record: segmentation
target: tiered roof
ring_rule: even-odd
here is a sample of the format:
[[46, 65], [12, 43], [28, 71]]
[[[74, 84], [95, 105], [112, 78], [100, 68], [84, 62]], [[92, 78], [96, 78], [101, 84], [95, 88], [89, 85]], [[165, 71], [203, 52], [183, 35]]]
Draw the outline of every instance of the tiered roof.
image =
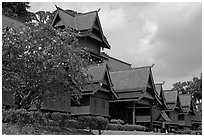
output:
[[[74, 12], [74, 14], [73, 14], [58, 7], [57, 6], [57, 11], [55, 15], [54, 19], [52, 23], [52, 26], [56, 27], [63, 26], [70, 29], [72, 33], [79, 37], [84, 37], [88, 36], [93, 38], [103, 43], [102, 47], [110, 49], [110, 46], [105, 36], [104, 36], [98, 15], [98, 11], [94, 11], [85, 13], [80, 13]], [[93, 32], [93, 29], [97, 30], [100, 34], [97, 34]]]
[[[146, 66], [148, 67], [144, 67], [134, 68], [129, 70], [113, 72], [110, 72], [111, 79], [114, 86], [113, 87], [119, 97], [117, 100], [113, 100], [109, 102], [127, 101], [135, 101], [139, 100], [144, 97], [147, 98], [151, 99], [155, 99], [155, 95], [154, 97], [156, 91], [154, 91], [153, 85], [150, 85], [151, 83], [148, 82], [151, 80], [153, 80], [151, 70], [151, 66]], [[153, 90], [152, 92], [147, 91], [148, 86], [152, 86]], [[152, 82], [153, 84], [153, 81]]]

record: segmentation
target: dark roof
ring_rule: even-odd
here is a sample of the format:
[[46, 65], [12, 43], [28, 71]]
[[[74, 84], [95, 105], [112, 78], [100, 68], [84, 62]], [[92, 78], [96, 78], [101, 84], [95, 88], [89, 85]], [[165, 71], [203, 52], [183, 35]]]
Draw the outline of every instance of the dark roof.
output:
[[86, 70], [83, 70], [85, 74], [91, 75], [90, 76], [87, 80], [87, 84], [82, 87], [81, 86], [82, 95], [94, 94], [96, 92], [100, 89], [103, 90], [102, 84], [105, 76], [107, 73], [107, 82], [108, 82], [110, 87], [110, 91], [114, 94], [114, 96], [118, 97], [118, 95], [117, 95], [112, 87], [112, 83], [110, 77], [110, 75], [107, 69], [107, 65], [104, 63], [100, 63], [102, 64], [97, 64], [89, 66]]
[[179, 98], [179, 102], [183, 112], [186, 113], [188, 113], [190, 111], [191, 103], [191, 99], [192, 99], [190, 94], [182, 94], [178, 95]]
[[142, 67], [140, 68], [136, 68], [129, 70], [113, 72], [110, 72], [111, 79], [113, 83], [115, 91], [119, 93], [120, 92], [138, 91], [141, 91], [145, 90], [148, 82], [148, 80], [150, 73], [150, 67]]
[[105, 63], [101, 63], [103, 64], [98, 64], [90, 66], [89, 66], [87, 70], [85, 70], [87, 74], [91, 75], [91, 76], [88, 80], [87, 82], [89, 83], [92, 82], [90, 83], [101, 82], [103, 80], [106, 70], [107, 72], [106, 68], [107, 70], [106, 66], [107, 67]]
[[[91, 32], [90, 34], [90, 30], [92, 30], [95, 22], [98, 17], [98, 11], [94, 11], [85, 13], [78, 13], [72, 14], [69, 12], [62, 9], [58, 7], [57, 6], [57, 11], [54, 19], [52, 23], [52, 26], [56, 27], [56, 25], [59, 26], [59, 24], [64, 25], [69, 28], [73, 29], [73, 30], [77, 31], [76, 35], [80, 37], [89, 36], [93, 37], [94, 38], [98, 39], [98, 36], [94, 35]], [[103, 47], [110, 49], [110, 45], [109, 45], [107, 40], [103, 33], [99, 21], [99, 25], [101, 34], [101, 38], [100, 38], [104, 43]], [[58, 15], [59, 15], [61, 19], [62, 20], [55, 25], [54, 26], [54, 22]], [[82, 33], [84, 34], [81, 34]]]
[[132, 64], [126, 62], [115, 58], [110, 56], [103, 52], [102, 51], [101, 56], [107, 57], [105, 58], [110, 58], [114, 60], [118, 61], [127, 65], [131, 66]]
[[76, 30], [85, 30], [92, 29], [93, 24], [97, 15], [97, 11], [95, 11], [84, 13], [76, 14], [78, 13], [74, 14], [71, 14], [68, 12], [58, 7], [57, 8], [57, 12], [60, 16], [62, 20], [63, 25], [67, 26], [68, 27], [72, 28]]
[[4, 29], [8, 27], [8, 28], [19, 29], [21, 27], [26, 27], [26, 25], [24, 23], [12, 18], [8, 17], [4, 15], [2, 15], [2, 29]]

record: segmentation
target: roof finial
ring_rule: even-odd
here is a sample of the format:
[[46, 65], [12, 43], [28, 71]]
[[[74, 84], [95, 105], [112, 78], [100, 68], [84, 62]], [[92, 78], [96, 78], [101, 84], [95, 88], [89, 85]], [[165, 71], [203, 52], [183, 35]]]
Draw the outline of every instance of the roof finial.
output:
[[152, 64], [151, 67], [152, 69], [155, 64]]
[[163, 81], [162, 85], [166, 82], [164, 81]]
[[58, 9], [57, 5], [54, 6]]
[[101, 9], [100, 7], [98, 10], [98, 13]]

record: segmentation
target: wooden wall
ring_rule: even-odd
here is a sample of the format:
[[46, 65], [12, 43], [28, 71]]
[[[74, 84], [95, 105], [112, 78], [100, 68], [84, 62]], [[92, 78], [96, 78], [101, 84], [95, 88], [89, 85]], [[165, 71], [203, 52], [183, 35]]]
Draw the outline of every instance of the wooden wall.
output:
[[169, 117], [172, 121], [174, 123], [178, 123], [178, 113], [175, 109], [174, 111], [170, 111], [169, 113]]
[[90, 49], [92, 50], [90, 51], [98, 55], [100, 54], [100, 45], [101, 43], [91, 38], [87, 37], [83, 38], [79, 38], [79, 42], [80, 46], [89, 48]]
[[90, 103], [91, 109], [90, 107], [91, 114], [95, 115], [108, 116], [109, 116], [109, 97], [108, 93], [106, 93], [98, 91], [98, 92], [90, 97]]

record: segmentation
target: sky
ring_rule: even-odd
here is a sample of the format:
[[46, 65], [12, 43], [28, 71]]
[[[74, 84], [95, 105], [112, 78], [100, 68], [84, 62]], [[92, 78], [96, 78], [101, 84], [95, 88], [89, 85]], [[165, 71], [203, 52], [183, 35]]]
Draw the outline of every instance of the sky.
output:
[[177, 82], [192, 80], [193, 77], [200, 77], [200, 73], [202, 73], [202, 3], [196, 2], [183, 2], [179, 3], [169, 2], [171, 3], [163, 2], [152, 2], [148, 3], [136, 2], [101, 2], [103, 3], [95, 2], [84, 2], [86, 3], [78, 2], [75, 3], [71, 2], [41, 2], [43, 3], [35, 2], [30, 2], [31, 8], [28, 10], [34, 12], [42, 10], [47, 11], [56, 10], [55, 5], [64, 9], [69, 9], [81, 12], [87, 12], [100, 9], [99, 14], [100, 21], [102, 26], [103, 32], [111, 46], [111, 50], [104, 50], [108, 55], [129, 63], [134, 67], [147, 66], [154, 64], [152, 71], [155, 83], [166, 82], [163, 86], [164, 89], [171, 89], [173, 84]]

